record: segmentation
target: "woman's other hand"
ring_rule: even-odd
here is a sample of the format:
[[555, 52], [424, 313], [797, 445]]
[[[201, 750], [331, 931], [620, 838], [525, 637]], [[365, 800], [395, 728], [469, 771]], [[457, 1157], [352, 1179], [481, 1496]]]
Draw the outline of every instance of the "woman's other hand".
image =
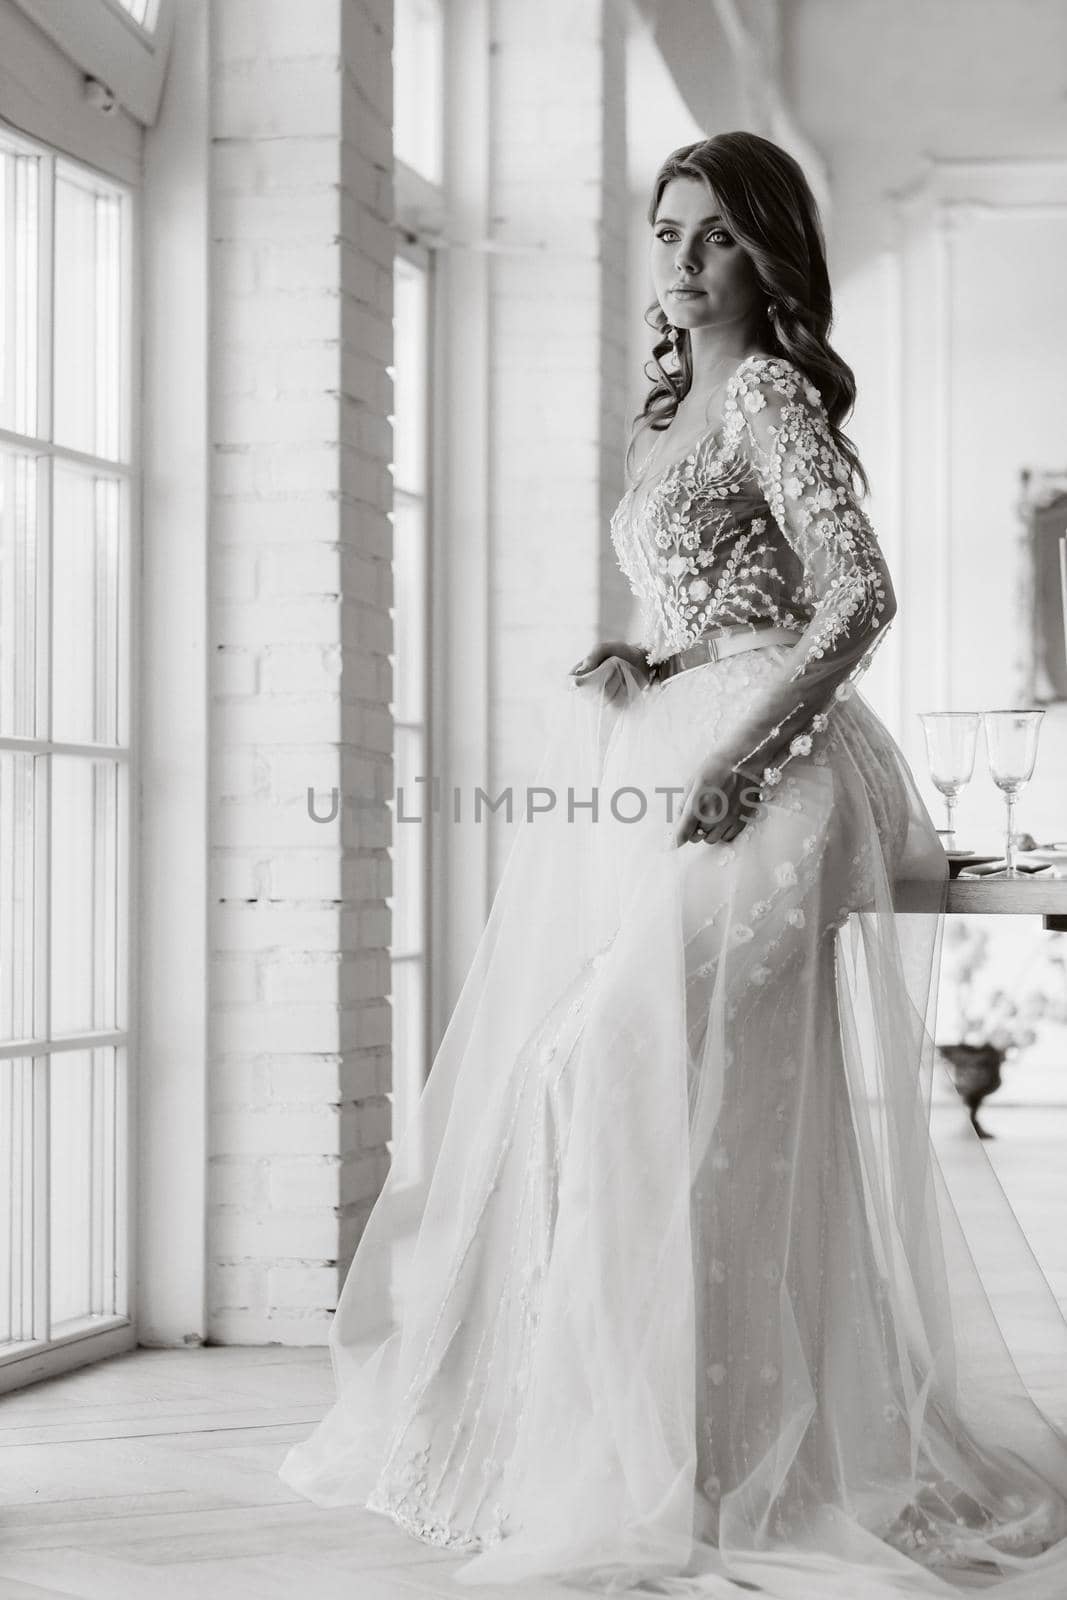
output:
[[679, 847], [689, 842], [706, 843], [732, 842], [759, 811], [759, 787], [722, 760], [708, 762], [692, 780], [684, 800], [681, 814], [675, 829], [674, 842]]
[[605, 674], [601, 674], [601, 668], [610, 661], [624, 661], [633, 669], [643, 688], [651, 681], [651, 674], [644, 651], [638, 646], [615, 640], [598, 644], [570, 670], [576, 687], [581, 687], [599, 675], [606, 698], [613, 701], [623, 692], [625, 685], [624, 675], [617, 665]]

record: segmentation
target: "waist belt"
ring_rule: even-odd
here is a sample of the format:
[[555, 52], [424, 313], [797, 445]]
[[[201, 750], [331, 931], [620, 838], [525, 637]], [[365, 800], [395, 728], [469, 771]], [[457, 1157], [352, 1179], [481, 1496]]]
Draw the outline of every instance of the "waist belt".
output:
[[649, 664], [653, 683], [663, 681], [686, 669], [721, 659], [732, 654], [759, 646], [778, 644], [796, 645], [798, 635], [795, 631], [769, 624], [738, 624], [702, 638], [694, 644], [659, 661]]

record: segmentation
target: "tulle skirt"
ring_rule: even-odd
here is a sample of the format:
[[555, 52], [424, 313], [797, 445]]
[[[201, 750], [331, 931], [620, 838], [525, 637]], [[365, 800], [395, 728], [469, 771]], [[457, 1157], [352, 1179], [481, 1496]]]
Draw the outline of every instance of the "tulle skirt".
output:
[[[467, 1554], [453, 1576], [461, 1586], [552, 1578], [602, 1591], [732, 1595], [736, 1578], [774, 1596], [941, 1594], [991, 1585], [1003, 1596], [1061, 1597], [1067, 1590], [1067, 1437], [1033, 1397], [1019, 1369], [1033, 1345], [1067, 1377], [1067, 1327], [967, 1119], [957, 1111], [935, 1137], [933, 1024], [947, 868], [940, 843], [901, 751], [860, 693], [836, 705], [809, 755], [798, 756], [734, 843], [673, 845], [673, 822], [691, 777], [789, 657], [782, 645], [751, 649], [643, 689], [628, 667], [613, 702], [598, 680], [552, 690], [549, 741], [535, 785], [511, 796], [520, 820], [490, 916], [427, 1083], [349, 1269], [329, 1336], [337, 1399], [315, 1432], [286, 1455], [281, 1478], [320, 1506], [369, 1505], [420, 1539]], [[998, 1298], [974, 1257], [991, 1238], [1012, 1269], [1010, 1292]], [[953, 1195], [959, 1178], [982, 1234]]]

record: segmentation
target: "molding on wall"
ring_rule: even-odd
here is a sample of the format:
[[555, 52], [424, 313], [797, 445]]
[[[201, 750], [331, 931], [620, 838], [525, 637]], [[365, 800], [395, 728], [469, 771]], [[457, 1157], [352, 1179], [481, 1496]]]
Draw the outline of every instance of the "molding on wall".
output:
[[[926, 547], [931, 555], [925, 569], [932, 579], [933, 655], [930, 685], [940, 704], [951, 705], [953, 678], [951, 589], [953, 558], [951, 444], [955, 257], [961, 235], [984, 223], [997, 222], [1007, 212], [1026, 220], [1062, 218], [1067, 206], [1067, 157], [956, 159], [926, 155], [918, 179], [888, 196], [901, 242], [894, 250], [901, 289], [896, 334], [901, 357], [900, 392], [901, 438], [900, 461], [901, 500], [905, 509], [901, 543], [902, 566], [910, 592], [913, 563], [908, 559], [908, 485], [925, 472], [932, 513]], [[914, 349], [925, 341], [933, 352], [934, 383], [930, 403], [932, 451], [918, 460], [907, 429], [907, 362]], [[917, 707], [908, 705], [907, 686], [901, 696], [901, 724]]]
[[936, 679], [942, 705], [952, 706], [952, 487], [950, 466], [953, 357], [952, 300], [952, 264], [950, 234], [939, 218], [934, 237], [935, 307], [934, 335], [935, 345], [934, 433], [935, 445], [934, 520], [940, 536], [933, 566], [936, 615], [942, 623], [936, 635], [938, 645]]
[[[900, 257], [896, 252], [886, 251], [882, 257], [887, 309], [886, 373], [888, 434], [887, 443], [887, 479], [890, 485], [888, 497], [883, 501], [883, 523], [888, 528], [896, 577], [894, 588], [900, 594], [906, 593], [909, 581], [909, 554], [904, 535], [904, 441], [905, 393], [902, 342], [904, 291]], [[898, 648], [895, 653], [892, 686], [892, 709], [893, 723], [903, 742], [905, 695], [903, 652]]]
[[1034, 561], [1031, 552], [1034, 535], [1033, 518], [1062, 499], [1067, 500], [1067, 468], [1032, 468], [1024, 466], [1021, 470], [1017, 510], [1019, 520], [1017, 566], [1017, 582], [1015, 588], [1017, 619], [1021, 624], [1018, 635], [1019, 643], [1014, 663], [1018, 704], [1062, 705], [1062, 700], [1046, 698], [1039, 700], [1038, 665], [1034, 648], [1026, 639], [1026, 629], [1033, 624], [1037, 604]]
[[926, 152], [921, 159], [921, 170], [913, 181], [889, 193], [888, 198], [898, 206], [917, 209], [944, 206], [1003, 204], [1009, 201], [1009, 193], [998, 186], [1011, 185], [1011, 193], [1020, 192], [1015, 204], [1046, 199], [1050, 185], [1056, 190], [1062, 184], [1067, 194], [1067, 157], [1060, 155], [1038, 156], [1032, 158], [956, 158], [939, 156]]

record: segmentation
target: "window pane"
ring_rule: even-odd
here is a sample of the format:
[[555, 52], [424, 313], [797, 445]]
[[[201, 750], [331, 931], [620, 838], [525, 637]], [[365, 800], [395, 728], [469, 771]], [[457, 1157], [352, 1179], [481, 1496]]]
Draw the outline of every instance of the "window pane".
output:
[[35, 817], [34, 764], [37, 757], [17, 752], [1, 752], [0, 757], [0, 1040], [7, 1042], [31, 1038], [34, 1033], [34, 949]]
[[425, 1082], [427, 1070], [424, 1045], [424, 1019], [426, 1014], [425, 963], [421, 960], [394, 961], [392, 969], [392, 1046], [393, 1066], [391, 1143], [404, 1134]]
[[32, 737], [35, 731], [37, 560], [37, 469], [35, 459], [0, 450], [0, 734]]
[[120, 482], [57, 462], [54, 471], [52, 610], [53, 694], [52, 729], [54, 739], [84, 742], [117, 742], [119, 719], [119, 618], [125, 562], [122, 558], [124, 486]]
[[[397, 799], [393, 807], [392, 852], [394, 857], [391, 940], [392, 952], [399, 956], [422, 950], [424, 942], [425, 881], [428, 861], [427, 842], [433, 818], [431, 784], [415, 782], [416, 776], [427, 776], [426, 743], [422, 730], [400, 727], [396, 728], [394, 740], [394, 767]], [[442, 793], [443, 816], [449, 816], [450, 798]]]
[[115, 460], [123, 454], [121, 398], [123, 374], [123, 196], [87, 171], [66, 162], [57, 162], [55, 188], [54, 441], [67, 447]]
[[26, 1057], [0, 1061], [0, 1171], [4, 1176], [0, 1189], [0, 1345], [32, 1339], [33, 1280], [34, 1138], [33, 1062]]
[[398, 501], [394, 507], [393, 710], [395, 719], [402, 723], [424, 722], [426, 713], [427, 622], [426, 617], [427, 589], [425, 523], [425, 506], [417, 501]]
[[396, 157], [434, 183], [442, 182], [443, 64], [443, 9], [441, 0], [394, 0], [394, 149]]
[[113, 0], [144, 32], [150, 34], [154, 33], [157, 23], [159, 4], [159, 0]]
[[[124, 745], [128, 739], [131, 511], [138, 482], [117, 464], [129, 461], [131, 436], [132, 216], [130, 193], [116, 182], [0, 126], [0, 510], [0, 880], [0, 1042], [25, 1053], [0, 1065], [0, 1346], [5, 1354], [126, 1313], [124, 1202], [127, 1142], [126, 1048], [82, 1034], [122, 1033], [127, 1014], [130, 775], [126, 761], [75, 750], [78, 745]], [[131, 26], [155, 26], [157, 0], [128, 0]], [[61, 752], [10, 749], [11, 742], [30, 739], [74, 746]]]
[[117, 1306], [115, 1278], [117, 1191], [117, 1052], [111, 1048], [61, 1052], [50, 1057], [49, 1132], [51, 1338], [92, 1317], [113, 1315]]
[[120, 861], [119, 841], [125, 837], [119, 814], [125, 811], [124, 775], [114, 762], [75, 756], [53, 756], [52, 763], [51, 902], [51, 999], [53, 1035], [120, 1026], [117, 965], [119, 947], [126, 947], [120, 926], [120, 880], [124, 882], [124, 860]]
[[394, 274], [394, 432], [393, 475], [396, 488], [414, 494], [425, 494], [427, 473], [428, 347], [428, 272], [402, 257], [397, 257]]
[[37, 435], [39, 158], [23, 151], [16, 140], [0, 131], [0, 351], [0, 426], [22, 433]]
[[[426, 1055], [428, 991], [428, 901], [433, 795], [428, 722], [427, 677], [429, 660], [428, 469], [428, 411], [431, 329], [428, 267], [399, 256], [394, 270], [393, 553], [393, 636], [394, 796], [391, 852], [393, 861], [391, 915], [393, 1058], [393, 1139], [404, 1133], [423, 1087], [429, 1064]], [[417, 13], [425, 20], [436, 7], [414, 6], [406, 10], [407, 44], [412, 44], [412, 19]], [[402, 26], [397, 45], [397, 65], [406, 57]], [[450, 796], [440, 795], [442, 807], [450, 807]]]

